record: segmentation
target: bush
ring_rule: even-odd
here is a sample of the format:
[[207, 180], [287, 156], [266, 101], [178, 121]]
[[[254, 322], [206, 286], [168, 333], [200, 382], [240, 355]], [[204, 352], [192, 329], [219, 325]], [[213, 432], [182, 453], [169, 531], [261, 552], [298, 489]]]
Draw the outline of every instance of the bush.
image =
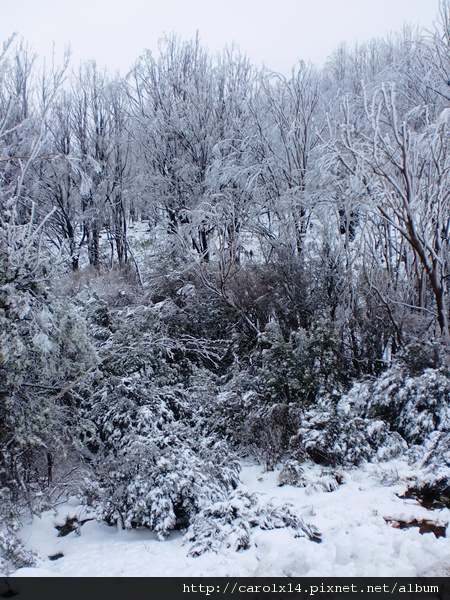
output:
[[250, 495], [241, 491], [236, 491], [224, 500], [205, 507], [195, 518], [185, 535], [185, 542], [190, 544], [188, 555], [197, 556], [210, 551], [218, 553], [228, 549], [240, 551], [250, 548], [252, 541], [252, 533], [255, 528], [266, 530], [285, 528], [292, 532], [293, 537], [305, 537], [316, 542], [321, 542], [320, 534], [315, 527], [304, 522], [302, 518], [293, 511], [293, 506], [287, 503], [277, 507], [270, 503], [264, 503], [257, 494]]
[[422, 445], [427, 456], [424, 465], [448, 464], [448, 448], [447, 444], [450, 428], [450, 380], [444, 370], [430, 369], [411, 374], [404, 363], [397, 362], [375, 380], [357, 383], [347, 393], [340, 397], [325, 396], [314, 406], [303, 413], [298, 433], [291, 441], [291, 447], [303, 449], [315, 462], [328, 465], [345, 464], [357, 464], [366, 460], [387, 460], [406, 452], [408, 445]]
[[265, 404], [253, 409], [248, 418], [244, 440], [245, 445], [250, 449], [258, 460], [264, 464], [267, 470], [273, 470], [288, 448], [290, 438], [295, 431], [298, 420], [298, 407], [291, 405], [275, 403], [277, 404]]
[[195, 514], [206, 504], [223, 498], [237, 485], [240, 467], [238, 461], [225, 442], [207, 432], [207, 419], [202, 414], [200, 398], [182, 385], [159, 386], [145, 375], [132, 374], [128, 377], [105, 377], [95, 392], [95, 398], [85, 402], [85, 409], [91, 419], [94, 435], [86, 438], [85, 454], [88, 459], [88, 474], [83, 486], [84, 501], [96, 509], [98, 517], [111, 524], [119, 523], [123, 528], [147, 527], [156, 532], [162, 540], [171, 530], [188, 526]]
[[265, 465], [267, 470], [273, 470], [288, 449], [290, 437], [295, 433], [298, 423], [298, 408], [296, 404], [274, 403], [269, 403], [256, 392], [248, 389], [252, 379], [250, 375], [244, 386], [239, 375], [218, 394], [213, 406], [213, 412], [209, 420], [212, 429], [227, 440], [242, 452], [251, 452], [259, 462]]
[[390, 445], [390, 456], [385, 455], [385, 459], [392, 458], [405, 450], [405, 445], [399, 436], [390, 433], [388, 425], [382, 421], [376, 420], [364, 419], [355, 415], [348, 415], [333, 407], [323, 407], [323, 411], [315, 409], [303, 414], [302, 422], [296, 437], [296, 444], [301, 445], [312, 460], [319, 464], [334, 466], [339, 465], [356, 465], [374, 458], [380, 447]]
[[448, 432], [450, 424], [450, 380], [444, 370], [427, 369], [420, 374], [410, 374], [405, 366], [401, 363], [397, 363], [372, 383], [360, 387], [358, 391], [358, 404], [364, 407], [365, 415], [369, 418], [380, 418], [389, 423], [391, 429], [399, 432], [409, 444], [423, 444], [435, 431]]
[[0, 483], [11, 491], [13, 501], [20, 505], [25, 504], [33, 510], [38, 510], [37, 495], [50, 485], [55, 467], [64, 460], [71, 443], [70, 415], [63, 399], [65, 389], [69, 389], [76, 381], [97, 364], [97, 356], [89, 338], [86, 320], [74, 302], [57, 299], [51, 292], [51, 264], [43, 251], [40, 257], [29, 228], [24, 227], [31, 239], [0, 249], [0, 386]]
[[282, 469], [279, 474], [277, 482], [279, 486], [289, 485], [306, 489], [307, 493], [313, 493], [318, 491], [327, 492], [331, 492], [336, 490], [342, 482], [342, 474], [340, 470], [332, 469], [327, 467], [322, 468], [319, 476], [313, 476], [306, 474], [301, 465], [301, 461], [294, 457], [290, 457], [284, 464]]
[[295, 402], [303, 406], [314, 403], [319, 394], [336, 388], [340, 388], [338, 362], [336, 351], [337, 342], [334, 338], [331, 326], [327, 319], [319, 319], [309, 331], [301, 329], [292, 332], [286, 342], [277, 323], [269, 323], [259, 338], [259, 346], [261, 350], [261, 366], [258, 373], [266, 398], [272, 402]]
[[162, 428], [158, 433], [154, 431], [145, 435], [132, 433], [116, 452], [101, 453], [92, 465], [94, 479], [86, 479], [84, 490], [85, 502], [96, 509], [98, 517], [112, 525], [118, 523], [126, 529], [143, 526], [155, 531], [160, 539], [164, 539], [171, 530], [187, 527], [198, 512], [207, 504], [223, 499], [238, 484], [240, 467], [237, 458], [231, 454], [224, 443], [207, 437], [198, 443], [197, 437], [191, 429], [180, 423], [173, 423]]
[[0, 493], [0, 572], [3, 576], [7, 576], [10, 570], [12, 570], [27, 566], [34, 566], [35, 562], [35, 557], [33, 553], [25, 549], [24, 545], [20, 540], [17, 535], [21, 525], [19, 519], [16, 505], [11, 502], [11, 496], [10, 491], [6, 488], [1, 488]]

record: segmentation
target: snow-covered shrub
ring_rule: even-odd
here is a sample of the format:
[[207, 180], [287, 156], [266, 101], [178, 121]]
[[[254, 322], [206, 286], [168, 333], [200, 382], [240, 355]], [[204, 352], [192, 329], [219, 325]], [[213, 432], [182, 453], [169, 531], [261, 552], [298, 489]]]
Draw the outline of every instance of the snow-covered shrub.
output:
[[[300, 463], [304, 461], [300, 461], [293, 457], [291, 457], [285, 461], [280, 472], [278, 476], [277, 482], [278, 486], [290, 485], [299, 487], [303, 487], [303, 484], [305, 480], [304, 475], [304, 470]], [[307, 453], [301, 458], [304, 459]]]
[[304, 471], [299, 461], [293, 458], [289, 458], [284, 464], [282, 469], [279, 474], [277, 482], [278, 486], [291, 485], [297, 487], [305, 488], [308, 493], [313, 493], [319, 491], [331, 492], [336, 490], [342, 482], [342, 474], [339, 470], [331, 469], [327, 467], [322, 468], [319, 473], [312, 476]]
[[267, 470], [273, 470], [288, 448], [290, 437], [294, 434], [298, 420], [298, 407], [294, 404], [284, 404], [280, 403], [270, 404], [264, 404], [254, 408], [247, 419], [246, 428], [244, 439], [245, 446], [249, 448], [257, 459], [264, 464]]
[[[447, 468], [445, 472], [442, 468], [444, 465], [437, 471], [433, 471], [426, 473], [421, 472], [419, 477], [409, 487], [404, 497], [417, 499], [426, 508], [433, 509], [437, 509], [445, 507], [450, 508], [450, 477], [447, 463]], [[428, 464], [427, 466], [433, 466]]]
[[32, 224], [26, 225], [1, 229], [0, 244], [0, 392], [1, 399], [0, 420], [2, 432], [0, 438], [0, 482], [11, 490], [14, 502], [24, 503], [35, 512], [42, 505], [40, 493], [51, 484], [55, 467], [66, 457], [66, 450], [71, 446], [70, 410], [65, 401], [65, 393], [76, 381], [97, 364], [96, 353], [90, 341], [84, 316], [73, 302], [56, 297], [52, 291], [52, 265], [50, 256], [40, 248]]
[[142, 438], [133, 440], [114, 455], [100, 456], [99, 464], [94, 464], [95, 482], [87, 480], [84, 491], [87, 501], [97, 509], [98, 516], [111, 524], [119, 523], [126, 529], [142, 526], [148, 527], [162, 539], [172, 530], [186, 527], [205, 504], [224, 498], [231, 488], [236, 487], [239, 477], [239, 463], [220, 441], [202, 440], [199, 447], [193, 447], [192, 439], [193, 433], [179, 425], [166, 428], [159, 437], [148, 440]]
[[0, 494], [0, 574], [4, 576], [8, 575], [9, 571], [28, 566], [33, 566], [35, 563], [35, 558], [32, 552], [26, 549], [24, 545], [18, 537], [18, 532], [21, 526], [17, 512], [17, 508], [11, 501], [11, 492], [6, 488], [1, 488]]
[[247, 389], [247, 385], [242, 387], [239, 384], [238, 389], [229, 389], [229, 386], [223, 386], [221, 390], [216, 396], [215, 401], [212, 405], [212, 413], [210, 419], [211, 425], [216, 432], [233, 446], [245, 448], [245, 440], [248, 433], [247, 424], [249, 416], [256, 405], [258, 405], [260, 400], [258, 395], [255, 391]]
[[198, 340], [206, 339], [219, 341], [228, 339], [236, 323], [236, 313], [224, 300], [221, 296], [204, 285], [204, 278], [213, 280], [217, 276], [215, 263], [203, 264], [200, 277], [196, 269], [186, 268], [186, 257], [177, 257], [166, 249], [151, 263], [147, 265], [151, 272], [146, 283], [146, 296], [158, 314], [158, 320], [159, 326], [164, 328], [168, 335], [173, 338], [190, 336]]
[[264, 394], [269, 402], [295, 402], [305, 405], [314, 403], [319, 393], [335, 387], [338, 376], [336, 349], [337, 345], [332, 329], [326, 319], [318, 319], [308, 332], [301, 328], [292, 332], [288, 340], [284, 339], [280, 326], [274, 322], [268, 323], [264, 331], [259, 338], [259, 345], [261, 349], [261, 364], [258, 375], [264, 390]]
[[372, 383], [361, 386], [358, 392], [358, 403], [365, 405], [365, 414], [370, 418], [380, 418], [389, 423], [392, 429], [398, 431], [409, 443], [422, 444], [435, 431], [450, 431], [450, 379], [443, 370], [427, 369], [419, 374], [410, 374], [405, 366], [401, 363], [395, 365]]
[[335, 359], [332, 332], [320, 318], [310, 331], [299, 329], [291, 333], [288, 340], [284, 339], [280, 326], [275, 322], [268, 323], [258, 339], [258, 345], [252, 356], [252, 367], [237, 374], [227, 384], [220, 395], [216, 404], [215, 415], [222, 431], [229, 432], [230, 437], [242, 448], [248, 450], [271, 471], [289, 449], [289, 441], [298, 429], [300, 413], [308, 406], [314, 403], [319, 392], [331, 385], [334, 375]]
[[360, 410], [360, 406], [353, 404], [352, 389], [348, 395], [344, 395], [339, 401], [329, 396], [322, 398], [318, 405], [304, 412], [301, 416], [300, 426], [296, 435], [291, 440], [291, 447], [296, 449], [301, 448], [314, 462], [325, 465], [356, 465], [362, 462], [370, 460], [376, 457], [387, 459], [397, 456], [406, 450], [406, 444], [399, 434], [390, 431], [389, 424], [380, 419], [364, 417], [364, 410]]
[[63, 399], [63, 390], [67, 389], [97, 363], [95, 352], [89, 341], [85, 323], [78, 311], [68, 303], [64, 306], [59, 302], [34, 297], [5, 285], [0, 292], [3, 302], [0, 312], [0, 334], [1, 338], [0, 365], [2, 408], [0, 415], [2, 425], [0, 470], [3, 483], [16, 488], [18, 495], [22, 494], [34, 484], [42, 485], [51, 481], [53, 465], [65, 455], [66, 446], [70, 446], [71, 431], [67, 428], [70, 412]]
[[[357, 464], [372, 457], [375, 452], [369, 441], [366, 424], [362, 418], [357, 417], [342, 419], [339, 412], [330, 407], [322, 412], [311, 410], [304, 415], [297, 435], [299, 441], [305, 449], [309, 457], [315, 462], [326, 465], [349, 464]], [[380, 427], [385, 425], [380, 421]]]
[[277, 403], [269, 403], [253, 390], [246, 390], [234, 381], [232, 386], [237, 388], [233, 390], [227, 389], [219, 393], [213, 405], [213, 414], [210, 421], [215, 431], [230, 441], [235, 447], [239, 447], [241, 451], [251, 452], [268, 470], [272, 470], [288, 448], [290, 437], [295, 433], [298, 420], [298, 408], [295, 404]]
[[202, 364], [214, 361], [214, 345], [212, 341], [185, 335], [173, 338], [170, 333], [170, 324], [165, 321], [165, 305], [168, 309], [169, 321], [178, 310], [172, 299], [152, 304], [142, 292], [133, 300], [115, 306], [83, 290], [79, 297], [91, 326], [90, 330], [101, 361], [97, 369], [73, 390], [78, 418], [76, 448], [85, 463], [86, 477], [82, 487], [85, 502], [95, 508], [99, 518], [125, 528], [148, 527], [163, 539], [172, 529], [186, 527], [203, 506], [225, 497], [238, 483], [239, 463], [225, 441], [221, 441], [213, 424], [212, 414], [216, 393], [215, 376]]
[[240, 467], [238, 461], [227, 449], [225, 444], [213, 439], [196, 440], [194, 432], [189, 428], [179, 423], [165, 426], [158, 435], [154, 432], [152, 436], [131, 435], [128, 443], [115, 453], [101, 454], [93, 465], [94, 480], [86, 480], [84, 491], [86, 501], [96, 508], [98, 516], [111, 524], [119, 523], [125, 529], [145, 526], [156, 532], [161, 540], [172, 530], [187, 527], [197, 513], [207, 504], [224, 498], [238, 483]]
[[410, 372], [404, 363], [398, 362], [374, 380], [355, 383], [348, 393], [338, 398], [326, 396], [302, 414], [298, 434], [291, 441], [291, 446], [305, 450], [311, 459], [323, 464], [356, 464], [365, 460], [388, 460], [405, 452], [409, 444], [423, 444], [428, 454], [427, 463], [449, 464], [448, 446], [447, 442], [450, 429], [450, 380], [445, 371], [440, 369], [426, 369], [418, 374]]
[[194, 519], [185, 535], [185, 542], [190, 544], [188, 555], [197, 556], [209, 551], [217, 553], [230, 549], [237, 551], [244, 550], [250, 547], [252, 543], [252, 532], [257, 528], [264, 530], [286, 528], [291, 531], [294, 537], [305, 537], [316, 542], [320, 541], [320, 534], [315, 527], [304, 522], [302, 518], [293, 511], [292, 505], [286, 503], [278, 507], [268, 502], [264, 502], [260, 496], [256, 494], [250, 495], [241, 491], [236, 491], [224, 500], [214, 503], [204, 508]]
[[436, 341], [427, 341], [417, 341], [408, 343], [396, 356], [397, 360], [405, 363], [410, 374], [414, 376], [420, 375], [427, 369], [435, 369], [439, 368], [445, 364], [445, 352], [442, 345]]
[[437, 489], [447, 489], [446, 494], [448, 498], [450, 495], [450, 432], [448, 427], [446, 431], [437, 431], [430, 435], [423, 450], [423, 455], [421, 464], [422, 470], [418, 485], [428, 485]]
[[110, 385], [98, 391], [98, 403], [93, 403], [90, 417], [96, 430], [96, 443], [90, 442], [91, 452], [89, 471], [84, 487], [85, 501], [96, 508], [98, 516], [112, 524], [118, 523], [125, 528], [144, 526], [154, 530], [161, 539], [175, 528], [186, 527], [204, 505], [223, 498], [238, 484], [240, 466], [225, 442], [202, 431], [203, 420], [197, 402], [182, 386], [156, 386], [146, 378], [130, 377], [116, 382], [115, 388]]
[[288, 340], [284, 339], [280, 326], [275, 322], [268, 323], [258, 339], [257, 347], [251, 356], [252, 366], [235, 374], [222, 389], [215, 404], [214, 413], [218, 430], [242, 448], [253, 453], [269, 470], [273, 469], [289, 448], [289, 441], [298, 429], [300, 414], [306, 406], [312, 405], [321, 391], [331, 386], [334, 376], [336, 358], [333, 348], [333, 337], [330, 329], [320, 318], [310, 331], [299, 329], [291, 333]]

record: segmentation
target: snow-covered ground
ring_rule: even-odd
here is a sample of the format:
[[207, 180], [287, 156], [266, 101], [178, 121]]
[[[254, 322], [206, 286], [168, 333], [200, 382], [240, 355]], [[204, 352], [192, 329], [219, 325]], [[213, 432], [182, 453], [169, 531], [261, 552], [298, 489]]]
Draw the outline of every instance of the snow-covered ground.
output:
[[[158, 541], [153, 533], [146, 530], [123, 531], [95, 521], [86, 522], [81, 528], [81, 536], [73, 532], [61, 538], [54, 526], [63, 524], [67, 516], [77, 515], [81, 520], [88, 516], [73, 499], [59, 507], [57, 513], [50, 511], [23, 528], [21, 536], [27, 547], [37, 554], [36, 568], [24, 568], [16, 571], [13, 576], [97, 577], [102, 576], [149, 577], [209, 577], [268, 576], [285, 577], [432, 576], [450, 576], [450, 545], [448, 536], [436, 538], [433, 533], [421, 534], [418, 528], [398, 529], [390, 521], [428, 520], [446, 527], [450, 520], [450, 510], [446, 508], [429, 511], [414, 500], [400, 498], [414, 474], [403, 459], [386, 463], [370, 464], [342, 473], [342, 483], [335, 491], [327, 492], [314, 483], [321, 481], [322, 469], [316, 465], [305, 466], [305, 477], [312, 483], [304, 488], [277, 485], [278, 472], [264, 472], [262, 467], [248, 462], [243, 464], [241, 490], [261, 494], [263, 501], [270, 501], [274, 504], [292, 503], [305, 522], [315, 525], [322, 534], [322, 543], [316, 543], [305, 538], [297, 538], [287, 529], [267, 530], [253, 528], [250, 549], [238, 552], [228, 548], [219, 554], [207, 553], [197, 557], [187, 556], [188, 546], [179, 532], [173, 533], [166, 542]], [[53, 561], [48, 558], [59, 553], [65, 556]]]

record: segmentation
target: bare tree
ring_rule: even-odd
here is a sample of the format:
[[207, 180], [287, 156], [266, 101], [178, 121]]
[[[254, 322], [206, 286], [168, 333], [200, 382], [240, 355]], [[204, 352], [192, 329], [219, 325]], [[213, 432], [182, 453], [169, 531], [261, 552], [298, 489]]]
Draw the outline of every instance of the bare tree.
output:
[[149, 52], [140, 58], [133, 70], [129, 90], [133, 103], [135, 153], [140, 157], [146, 175], [141, 179], [147, 198], [148, 210], [167, 223], [168, 230], [179, 234], [186, 229], [196, 251], [205, 261], [209, 259], [208, 228], [197, 221], [198, 228], [193, 232], [191, 212], [204, 200], [206, 187], [205, 180], [220, 127], [215, 113], [215, 80], [210, 57], [201, 46], [199, 38], [187, 43], [182, 43], [173, 36], [162, 40], [159, 57], [155, 57]]
[[[248, 144], [254, 154], [253, 168], [247, 172], [260, 190], [262, 203], [266, 208], [268, 220], [273, 216], [280, 224], [289, 223], [297, 253], [302, 254], [313, 202], [308, 189], [309, 176], [312, 171], [312, 154], [317, 147], [320, 140], [317, 134], [320, 118], [320, 78], [311, 66], [300, 63], [293, 71], [289, 79], [275, 73], [265, 73], [261, 76], [259, 92], [252, 104], [254, 127], [253, 135]], [[283, 236], [286, 231], [282, 225]]]
[[425, 308], [426, 294], [422, 288], [425, 283], [429, 285], [434, 299], [437, 321], [443, 339], [448, 343], [449, 337], [447, 294], [449, 216], [449, 187], [448, 116], [445, 110], [434, 122], [430, 121], [427, 106], [419, 106], [413, 110], [403, 111], [398, 99], [402, 92], [394, 83], [387, 83], [365, 91], [363, 110], [365, 125], [355, 122], [353, 107], [347, 102], [343, 115], [343, 120], [339, 138], [332, 141], [331, 146], [338, 161], [346, 171], [354, 189], [367, 199], [366, 206], [368, 210], [376, 211], [392, 229], [404, 240], [416, 266], [418, 291], [417, 308]]

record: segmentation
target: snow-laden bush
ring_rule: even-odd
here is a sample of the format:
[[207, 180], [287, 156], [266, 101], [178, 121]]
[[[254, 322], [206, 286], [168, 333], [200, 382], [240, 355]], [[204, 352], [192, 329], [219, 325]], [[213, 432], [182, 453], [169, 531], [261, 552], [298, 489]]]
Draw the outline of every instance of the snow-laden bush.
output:
[[66, 454], [71, 445], [71, 430], [67, 424], [73, 419], [65, 402], [65, 390], [69, 390], [76, 381], [97, 364], [96, 354], [89, 340], [85, 321], [77, 309], [68, 302], [64, 303], [45, 297], [36, 297], [9, 284], [0, 288], [0, 376], [2, 383], [0, 387], [1, 403], [0, 416], [2, 431], [0, 438], [0, 475], [2, 483], [15, 490], [16, 501], [25, 495], [27, 504], [35, 508], [33, 500], [34, 491], [51, 484], [53, 469]]
[[246, 434], [244, 438], [247, 447], [249, 447], [258, 461], [264, 464], [267, 470], [272, 471], [278, 462], [288, 449], [290, 437], [294, 434], [298, 420], [298, 407], [294, 404], [274, 403], [276, 404], [263, 404], [252, 411], [247, 420], [246, 427]]
[[231, 386], [223, 386], [221, 390], [217, 395], [215, 401], [212, 406], [211, 425], [218, 434], [234, 446], [244, 447], [248, 431], [247, 425], [249, 416], [260, 401], [258, 394], [254, 390], [249, 390], [247, 385], [241, 385], [234, 380]]
[[13, 282], [5, 285], [0, 285], [0, 374], [4, 386], [16, 390], [22, 386], [39, 385], [71, 381], [83, 373], [96, 362], [95, 350], [89, 340], [85, 318], [72, 303], [52, 298], [44, 289], [38, 290], [19, 289]]
[[315, 462], [329, 465], [344, 464], [357, 464], [366, 460], [388, 460], [405, 452], [410, 444], [423, 445], [428, 456], [426, 463], [438, 465], [449, 465], [448, 443], [450, 428], [450, 380], [443, 370], [429, 369], [411, 374], [406, 365], [399, 362], [374, 380], [355, 383], [349, 392], [337, 398], [325, 396], [314, 406], [302, 413], [298, 434], [291, 439], [291, 447], [305, 451]]
[[305, 479], [304, 476], [304, 470], [301, 465], [307, 456], [306, 453], [301, 452], [297, 452], [296, 456], [292, 456], [285, 461], [278, 476], [277, 482], [278, 486], [290, 485], [294, 486], [303, 487]]
[[388, 459], [399, 455], [406, 450], [406, 444], [398, 434], [390, 432], [388, 424], [381, 420], [363, 418], [358, 411], [348, 410], [347, 397], [345, 396], [336, 404], [329, 398], [324, 399], [315, 407], [302, 414], [300, 427], [297, 434], [291, 441], [291, 445], [295, 447], [301, 447], [314, 462], [325, 465], [356, 465], [375, 457], [380, 448], [384, 448], [384, 459]]
[[82, 299], [101, 362], [97, 370], [75, 389], [78, 437], [76, 447], [86, 463], [87, 475], [83, 487], [84, 501], [96, 509], [98, 517], [112, 524], [118, 524], [125, 528], [148, 527], [163, 538], [173, 529], [186, 527], [203, 506], [222, 499], [238, 484], [239, 463], [225, 441], [221, 441], [210, 420], [216, 395], [215, 376], [202, 363], [212, 364], [215, 359], [215, 346], [211, 340], [195, 339], [190, 336], [172, 337], [161, 313], [163, 307], [149, 303], [143, 294], [125, 304], [113, 306], [99, 297], [89, 296], [84, 291]]
[[149, 440], [138, 435], [115, 454], [100, 455], [99, 462], [94, 465], [94, 479], [85, 481], [84, 492], [87, 503], [96, 508], [98, 517], [111, 524], [119, 523], [124, 528], [128, 529], [143, 526], [155, 531], [160, 539], [164, 539], [172, 529], [186, 528], [203, 506], [215, 501], [222, 500], [238, 483], [240, 467], [236, 458], [231, 455], [223, 443], [209, 439], [199, 440], [197, 445], [193, 436], [193, 431], [180, 424], [165, 427], [158, 436], [154, 435]]
[[413, 445], [408, 454], [409, 463], [415, 466], [415, 476], [409, 485], [410, 489], [415, 489], [417, 493], [414, 497], [432, 499], [443, 505], [450, 507], [450, 431], [436, 431], [432, 433], [426, 441], [423, 446]]
[[203, 506], [223, 498], [238, 484], [240, 465], [225, 442], [203, 432], [201, 415], [195, 400], [183, 387], [164, 386], [159, 388], [145, 379], [134, 378], [121, 379], [115, 387], [98, 392], [99, 401], [92, 406], [91, 418], [97, 438], [89, 441], [90, 453], [90, 472], [84, 484], [85, 503], [95, 507], [99, 517], [111, 524], [119, 523], [124, 529], [145, 526], [156, 532], [162, 540], [173, 529], [186, 527]]
[[190, 544], [188, 555], [197, 556], [209, 551], [217, 553], [230, 549], [237, 551], [248, 549], [252, 544], [252, 534], [255, 528], [266, 530], [285, 528], [292, 532], [294, 537], [305, 537], [316, 542], [320, 542], [320, 534], [314, 526], [306, 523], [299, 515], [294, 512], [292, 505], [286, 503], [278, 507], [269, 502], [264, 502], [261, 496], [256, 494], [250, 495], [241, 491], [235, 491], [229, 497], [205, 507], [194, 519], [185, 535], [185, 543]]
[[289, 441], [298, 429], [301, 412], [315, 403], [317, 396], [329, 389], [340, 388], [335, 339], [331, 329], [324, 319], [319, 319], [310, 330], [296, 329], [286, 340], [278, 322], [269, 322], [259, 336], [257, 345], [251, 356], [251, 365], [236, 374], [222, 387], [214, 409], [214, 416], [218, 431], [246, 451], [250, 451], [268, 470], [273, 470], [289, 449]]
[[305, 405], [315, 402], [317, 395], [321, 392], [334, 389], [339, 378], [338, 358], [336, 353], [337, 341], [328, 321], [319, 317], [312, 327], [307, 331], [300, 328], [291, 333], [288, 340], [284, 339], [280, 326], [274, 322], [268, 323], [258, 340], [261, 353], [258, 379], [263, 387], [266, 400], [275, 403], [287, 403], [294, 402]]
[[403, 362], [411, 376], [419, 376], [427, 369], [438, 369], [443, 366], [447, 362], [445, 346], [437, 340], [424, 340], [420, 341], [411, 341], [403, 348], [396, 355], [397, 360]]
[[[253, 390], [242, 389], [227, 389], [219, 393], [213, 407], [213, 414], [210, 421], [216, 431], [227, 439], [235, 446], [239, 447], [241, 451], [251, 452], [260, 463], [264, 464], [267, 470], [273, 470], [288, 449], [290, 437], [295, 433], [298, 420], [298, 406], [293, 403], [272, 403], [265, 401], [263, 397]], [[235, 380], [232, 386], [236, 386]]]
[[52, 276], [56, 270], [46, 250], [41, 249], [31, 223], [27, 226], [4, 227], [0, 237], [0, 483], [11, 491], [13, 501], [19, 505], [24, 504], [33, 511], [38, 511], [42, 505], [40, 494], [51, 485], [55, 469], [65, 460], [66, 452], [71, 447], [70, 410], [66, 404], [65, 390], [69, 390], [76, 381], [97, 364], [96, 353], [90, 341], [84, 316], [72, 301], [59, 299], [52, 292]]
[[26, 549], [24, 545], [17, 535], [21, 526], [17, 512], [17, 508], [11, 501], [11, 496], [10, 491], [6, 488], [1, 488], [0, 494], [0, 574], [4, 576], [8, 575], [9, 571], [28, 566], [33, 566], [35, 563], [35, 558], [32, 552]]
[[403, 364], [396, 364], [372, 383], [363, 385], [357, 390], [357, 401], [359, 406], [365, 406], [365, 415], [370, 418], [380, 418], [389, 423], [392, 429], [398, 431], [409, 443], [423, 444], [434, 431], [450, 432], [450, 379], [443, 370], [429, 368], [418, 374], [411, 374]]
[[291, 485], [297, 487], [305, 488], [306, 492], [310, 494], [317, 492], [331, 492], [336, 490], [342, 482], [342, 471], [326, 467], [322, 468], [319, 474], [306, 473], [302, 467], [301, 462], [297, 459], [292, 457], [285, 462], [282, 469], [279, 474], [277, 482], [278, 486]]

